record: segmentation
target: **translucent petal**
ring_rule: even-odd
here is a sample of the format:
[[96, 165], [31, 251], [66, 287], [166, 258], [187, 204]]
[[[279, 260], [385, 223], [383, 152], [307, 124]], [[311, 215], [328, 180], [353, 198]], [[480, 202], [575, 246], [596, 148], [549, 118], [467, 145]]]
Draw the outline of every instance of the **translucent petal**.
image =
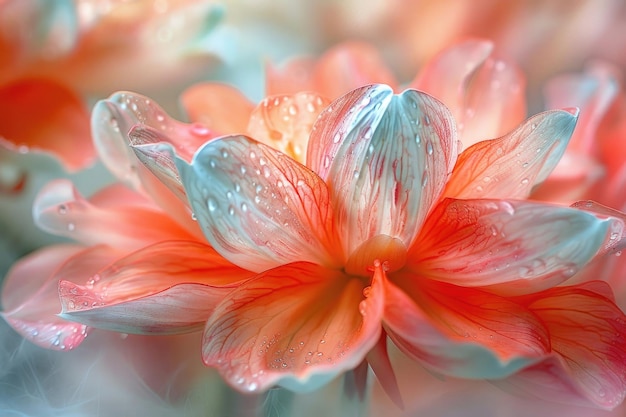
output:
[[91, 329], [82, 324], [64, 320], [57, 315], [61, 309], [58, 291], [58, 283], [61, 278], [83, 274], [87, 275], [93, 273], [120, 254], [116, 251], [101, 247], [85, 249], [84, 247], [75, 245], [54, 245], [39, 250], [19, 260], [7, 274], [2, 293], [3, 318], [19, 333], [26, 339], [43, 348], [58, 350], [73, 349], [83, 341]]
[[575, 274], [600, 251], [610, 239], [616, 228], [624, 228], [620, 221], [609, 218], [602, 219], [586, 212], [569, 208], [525, 201], [483, 200], [457, 200], [447, 199], [438, 205], [429, 217], [408, 256], [409, 267], [423, 275], [462, 286], [489, 286], [492, 292], [515, 294], [535, 292], [560, 284]]
[[364, 289], [362, 280], [348, 277], [338, 270], [330, 270], [317, 265], [301, 262], [283, 266], [266, 272], [239, 287], [218, 307], [205, 328], [203, 347], [203, 357], [206, 364], [215, 367], [232, 386], [241, 391], [263, 391], [277, 384], [293, 390], [304, 391], [315, 390], [338, 375], [359, 365], [380, 336], [380, 321], [383, 305], [379, 279], [375, 277], [371, 288]]
[[306, 152], [309, 138], [313, 125], [321, 111], [331, 102], [316, 93], [298, 93], [291, 95], [270, 96], [262, 100], [252, 113], [248, 126], [248, 132], [253, 138], [273, 147], [290, 156], [297, 161], [304, 164], [306, 160]]
[[59, 236], [64, 236], [88, 245], [106, 244], [123, 250], [133, 250], [145, 245], [163, 240], [176, 239], [194, 239], [194, 235], [190, 233], [157, 207], [148, 204], [140, 198], [129, 196], [130, 192], [120, 190], [124, 187], [117, 185], [109, 186], [106, 198], [97, 196], [95, 204], [82, 197], [69, 180], [56, 180], [44, 187], [38, 195], [33, 207], [33, 215], [36, 223], [41, 229]]
[[544, 181], [557, 164], [564, 152], [576, 124], [578, 112], [574, 109], [569, 111], [558, 110], [541, 113], [527, 120], [515, 130], [501, 138], [479, 142], [461, 153], [444, 193], [445, 197], [462, 198], [527, 198], [534, 186]]
[[[146, 126], [160, 135], [135, 135], [135, 143], [140, 144], [153, 143], [157, 141], [166, 141], [174, 147], [178, 156], [190, 161], [195, 150], [206, 141], [214, 137], [214, 133], [205, 126], [198, 124], [187, 125], [171, 118], [155, 103], [149, 98], [133, 93], [119, 92], [104, 100], [98, 101], [92, 113], [92, 130], [97, 150], [107, 168], [123, 182], [148, 195], [175, 218], [189, 229], [194, 231], [195, 225], [191, 220], [186, 198], [172, 198], [180, 196], [172, 192], [139, 161], [129, 144], [133, 143], [128, 134], [135, 125]], [[170, 188], [175, 184], [167, 184]]]
[[610, 292], [608, 285], [602, 282], [590, 282], [580, 286], [555, 288], [527, 298], [529, 309], [538, 315], [549, 331], [553, 354], [541, 362], [502, 382], [504, 386], [541, 398], [571, 404], [596, 407], [610, 410], [621, 404], [626, 394], [626, 318], [623, 313], [605, 293]]
[[341, 253], [337, 248], [332, 222], [332, 212], [326, 185], [316, 174], [279, 151], [244, 136], [232, 136], [209, 142], [197, 153], [191, 165], [181, 160], [176, 161], [192, 207], [206, 237], [213, 247], [225, 257], [241, 267], [258, 272], [283, 264], [300, 260], [305, 260], [328, 265], [339, 265]]
[[59, 285], [59, 294], [62, 306], [60, 317], [95, 327], [129, 333], [151, 333], [161, 334], [178, 333], [196, 329], [202, 326], [216, 305], [239, 283], [254, 275], [233, 265], [207, 245], [196, 242], [182, 241], [168, 241], [149, 246], [120, 259], [89, 276], [85, 276], [79, 281], [62, 280]]
[[384, 317], [384, 325], [391, 339], [407, 355], [419, 361], [429, 369], [441, 374], [472, 379], [501, 378], [535, 362], [549, 352], [549, 341], [546, 329], [534, 315], [522, 306], [506, 298], [485, 291], [429, 280], [421, 276], [404, 272], [390, 275], [393, 284], [387, 283], [385, 291], [386, 303]]
[[439, 197], [456, 158], [456, 144], [454, 123], [448, 110], [440, 102], [425, 94], [411, 89], [395, 96], [390, 86], [374, 85], [357, 89], [332, 103], [316, 122], [309, 144], [307, 164], [327, 182], [335, 209], [335, 220], [343, 240], [344, 251], [349, 254], [365, 241], [379, 234], [384, 234], [401, 240], [406, 246], [410, 244], [432, 205]]
[[449, 107], [458, 123], [459, 135], [465, 149], [480, 140], [498, 137], [509, 131], [519, 124], [526, 115], [525, 100], [525, 82], [522, 72], [513, 64], [496, 58], [492, 55], [494, 43], [481, 39], [469, 39], [458, 43], [440, 53], [435, 59], [431, 60], [412, 83], [411, 87], [427, 92], [440, 100]]

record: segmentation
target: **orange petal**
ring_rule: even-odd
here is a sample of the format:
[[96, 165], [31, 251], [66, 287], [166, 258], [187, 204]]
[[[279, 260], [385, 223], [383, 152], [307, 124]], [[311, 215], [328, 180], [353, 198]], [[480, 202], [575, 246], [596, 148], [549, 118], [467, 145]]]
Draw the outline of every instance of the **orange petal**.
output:
[[208, 246], [197, 242], [181, 241], [168, 241], [149, 246], [120, 259], [91, 275], [84, 275], [78, 280], [62, 280], [58, 286], [62, 305], [60, 317], [92, 326], [128, 333], [153, 333], [164, 334], [185, 332], [202, 326], [214, 308], [237, 284], [254, 274], [232, 265]]
[[557, 164], [564, 152], [575, 126], [578, 112], [574, 109], [568, 111], [562, 110], [543, 112], [527, 120], [515, 130], [501, 138], [479, 142], [462, 152], [447, 185], [444, 196], [456, 198], [527, 198], [534, 186], [545, 180]]
[[332, 212], [326, 184], [313, 172], [281, 152], [244, 136], [231, 136], [208, 142], [196, 155], [191, 165], [179, 160], [179, 169], [193, 209], [207, 239], [217, 251], [237, 265], [258, 272], [283, 264], [301, 260], [336, 266], [340, 265], [342, 254], [337, 248], [337, 240], [332, 222]]
[[522, 306], [505, 298], [482, 290], [433, 281], [419, 276], [406, 273], [397, 273], [390, 276], [395, 285], [388, 282], [385, 289], [386, 302], [384, 318], [385, 329], [396, 345], [409, 356], [421, 362], [430, 369], [442, 374], [466, 378], [500, 378], [511, 374], [541, 358], [549, 351], [548, 333], [543, 325], [532, 313]]
[[299, 57], [290, 60], [284, 64], [279, 66], [275, 66], [270, 63], [265, 65], [266, 81], [265, 94], [269, 96], [283, 94], [293, 94], [305, 91], [316, 91], [316, 87], [313, 80], [313, 75], [316, 63], [315, 59], [308, 57]]
[[458, 200], [446, 199], [441, 202], [428, 218], [408, 256], [409, 267], [422, 275], [463, 286], [490, 286], [490, 290], [500, 293], [513, 294], [536, 292], [560, 284], [575, 274], [600, 251], [611, 238], [618, 239], [613, 234], [623, 230], [623, 223], [617, 219], [596, 216], [580, 210], [526, 201], [502, 200]]
[[58, 283], [61, 278], [81, 274], [90, 275], [116, 257], [118, 252], [102, 247], [86, 249], [76, 245], [54, 245], [34, 252], [16, 262], [6, 276], [2, 293], [3, 317], [10, 325], [26, 339], [42, 347], [56, 350], [73, 349], [81, 343], [91, 330], [85, 325], [64, 320], [57, 315], [61, 309], [58, 292]]
[[407, 90], [396, 96], [388, 85], [372, 85], [355, 90], [332, 103], [320, 116], [313, 129], [307, 155], [307, 164], [325, 180], [329, 187], [335, 210], [335, 219], [343, 239], [344, 252], [349, 255], [364, 242], [380, 233], [399, 239], [408, 247], [431, 207], [439, 197], [456, 158], [456, 144], [454, 122], [448, 110], [439, 102], [426, 94], [413, 90]]
[[[47, 232], [71, 238], [87, 245], [106, 244], [119, 249], [132, 250], [158, 241], [174, 239], [196, 239], [188, 232], [157, 207], [150, 207], [145, 203], [135, 204], [127, 199], [128, 193], [108, 193], [107, 198], [99, 197], [97, 201], [102, 207], [94, 204], [81, 196], [69, 180], [57, 180], [50, 183], [39, 192], [33, 207], [33, 216], [38, 226]], [[108, 200], [105, 204], [102, 200]]]
[[68, 171], [76, 171], [84, 168], [93, 163], [96, 157], [90, 134], [89, 121], [89, 113], [84, 102], [72, 91], [59, 83], [45, 79], [22, 79], [0, 87], [0, 103], [5, 103], [0, 114], [0, 146], [19, 152], [31, 151], [48, 153], [60, 160]]
[[338, 98], [352, 90], [367, 85], [376, 83], [390, 85], [394, 90], [397, 84], [394, 76], [384, 62], [377, 49], [372, 45], [362, 42], [352, 42], [341, 43], [327, 51], [318, 61], [313, 74], [314, 91], [332, 99]]
[[203, 357], [206, 364], [215, 367], [232, 386], [243, 391], [263, 391], [277, 384], [296, 390], [313, 390], [342, 373], [358, 366], [380, 337], [380, 321], [383, 305], [382, 293], [379, 280], [375, 278], [371, 288], [365, 290], [362, 280], [348, 277], [338, 270], [330, 270], [314, 264], [300, 262], [283, 266], [266, 272], [249, 281], [230, 294], [209, 320], [204, 334]]
[[261, 101], [252, 113], [248, 127], [249, 134], [254, 138], [273, 147], [290, 156], [297, 161], [304, 164], [306, 160], [306, 152], [309, 138], [313, 125], [321, 111], [331, 102], [327, 99], [315, 93], [298, 93], [292, 95], [270, 96]]
[[605, 282], [591, 282], [580, 286], [555, 288], [525, 299], [530, 310], [536, 313], [549, 330], [553, 355], [540, 363], [522, 371], [503, 384], [534, 396], [564, 403], [612, 409], [619, 405], [626, 395], [626, 316], [605, 294], [611, 290]]
[[254, 106], [240, 91], [233, 87], [216, 83], [201, 83], [193, 86], [184, 91], [181, 97], [182, 104], [190, 121], [203, 124], [217, 136], [231, 134], [243, 134], [247, 132], [246, 128]]

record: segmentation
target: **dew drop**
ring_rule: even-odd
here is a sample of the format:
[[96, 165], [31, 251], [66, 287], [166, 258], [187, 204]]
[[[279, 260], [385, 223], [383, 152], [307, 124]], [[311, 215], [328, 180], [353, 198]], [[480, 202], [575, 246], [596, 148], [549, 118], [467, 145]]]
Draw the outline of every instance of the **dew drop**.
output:
[[298, 112], [298, 110], [295, 105], [291, 104], [293, 105], [289, 105], [288, 110], [289, 114], [293, 116], [295, 116]]
[[333, 138], [333, 143], [337, 144], [338, 143], [339, 143], [341, 139], [341, 135], [339, 132], [335, 134]]
[[430, 141], [428, 141], [426, 145], [426, 148], [428, 155], [432, 155], [434, 151], [433, 148], [432, 142]]
[[109, 123], [113, 131], [118, 132], [120, 131], [118, 120], [116, 118], [112, 117], [111, 119], [110, 117]]
[[620, 257], [622, 253], [622, 251], [620, 250], [618, 251], [617, 251], [614, 253], [616, 257]]
[[527, 178], [525, 178], [521, 180], [521, 184], [524, 185], [528, 185], [529, 183], [529, 179]]
[[67, 230], [71, 232], [75, 230], [75, 224], [73, 223], [68, 223], [67, 226]]
[[415, 136], [415, 143], [419, 145], [421, 142], [421, 138], [419, 134]]
[[58, 206], [58, 213], [62, 215], [66, 214], [68, 210], [67, 206], [64, 204], [62, 204]]
[[248, 207], [246, 203], [241, 203], [241, 208], [242, 212], [246, 212], [248, 211]]
[[232, 216], [235, 214], [235, 210], [233, 206], [229, 206], [228, 210], [228, 214]]
[[243, 165], [240, 166], [240, 171], [243, 176], [245, 174], [247, 170], [245, 166]]
[[325, 155], [323, 160], [323, 164], [324, 168], [328, 168], [330, 164], [330, 157], [327, 155]]
[[207, 201], [207, 205], [208, 209], [210, 212], [214, 212], [218, 209], [218, 205], [216, 200], [212, 198], [208, 198]]
[[306, 105], [307, 112], [308, 110], [309, 112], [314, 113], [315, 111], [315, 106], [310, 102], [309, 101]]
[[205, 137], [209, 135], [210, 133], [210, 129], [206, 126], [200, 123], [195, 123], [191, 125], [190, 129], [191, 133], [197, 136], [201, 137]]

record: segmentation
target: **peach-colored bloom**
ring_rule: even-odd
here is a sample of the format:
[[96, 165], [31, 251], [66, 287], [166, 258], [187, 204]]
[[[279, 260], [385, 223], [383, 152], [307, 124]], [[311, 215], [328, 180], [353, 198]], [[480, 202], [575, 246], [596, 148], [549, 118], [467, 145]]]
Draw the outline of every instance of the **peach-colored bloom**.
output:
[[[478, 143], [457, 156], [456, 128], [450, 111], [433, 97], [410, 89], [397, 96], [388, 86], [376, 85], [356, 89], [332, 103], [316, 121], [305, 150], [301, 132], [287, 122], [289, 118], [309, 120], [320, 97], [311, 94], [266, 100], [255, 112], [268, 125], [278, 126], [253, 139], [240, 135], [215, 138], [204, 125], [176, 123], [149, 99], [122, 93], [101, 104], [93, 114], [98, 146], [110, 166], [118, 161], [118, 174], [148, 193], [162, 184], [168, 187], [150, 195], [171, 213], [184, 213], [188, 203], [212, 248], [187, 237], [184, 244], [169, 241], [144, 248], [105, 266], [63, 279], [59, 285], [63, 319], [124, 332], [157, 333], [189, 330], [206, 318], [202, 357], [232, 385], [244, 391], [264, 390], [277, 383], [294, 389], [312, 389], [367, 360], [392, 396], [397, 394], [385, 352], [385, 332], [405, 353], [436, 372], [460, 377], [498, 379], [525, 369], [513, 383], [541, 394], [541, 385], [524, 385], [524, 376], [534, 372], [554, 378], [554, 390], [562, 396], [609, 409], [621, 401], [625, 386], [621, 370], [625, 362], [618, 349], [624, 341], [623, 314], [613, 303], [607, 289], [598, 283], [552, 289], [622, 237], [623, 225], [619, 220], [600, 217], [574, 209], [523, 201], [535, 184], [544, 180], [563, 152], [577, 117], [570, 111], [552, 111], [537, 115], [500, 139]], [[135, 153], [155, 176], [151, 177], [121, 143], [130, 125], [129, 137]], [[50, 205], [51, 225], [63, 226], [59, 206]], [[582, 329], [569, 328], [568, 315], [576, 315]], [[577, 372], [578, 365], [587, 360], [588, 375]], [[591, 343], [580, 347], [574, 338], [589, 337]], [[90, 223], [84, 223], [84, 237], [90, 236]], [[207, 258], [210, 249], [225, 257]], [[583, 312], [571, 299], [586, 303]], [[281, 153], [273, 143], [283, 144]]]

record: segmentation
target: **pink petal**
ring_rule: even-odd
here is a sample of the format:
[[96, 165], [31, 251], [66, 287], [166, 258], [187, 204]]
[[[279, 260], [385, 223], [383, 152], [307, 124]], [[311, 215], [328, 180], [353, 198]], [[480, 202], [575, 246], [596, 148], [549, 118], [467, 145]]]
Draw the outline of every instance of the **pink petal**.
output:
[[2, 292], [3, 318], [26, 339], [42, 347], [56, 350], [73, 349], [81, 343], [91, 330], [85, 325], [66, 321], [57, 316], [61, 308], [57, 287], [60, 278], [76, 273], [91, 274], [110, 261], [118, 253], [110, 249], [100, 247], [87, 249], [74, 245], [54, 245], [37, 251], [19, 260], [7, 274]]
[[193, 86], [184, 91], [180, 99], [189, 119], [193, 122], [200, 123], [208, 128], [214, 135], [241, 134], [245, 133], [254, 105], [237, 89], [227, 85], [215, 83], [201, 83]]
[[298, 93], [292, 95], [270, 96], [261, 101], [252, 113], [248, 127], [248, 132], [253, 138], [285, 153], [300, 163], [306, 163], [306, 152], [309, 138], [313, 125], [321, 111], [331, 102], [316, 93]]
[[435, 372], [463, 378], [501, 378], [515, 372], [545, 355], [550, 350], [547, 331], [540, 321], [524, 307], [505, 298], [485, 291], [430, 280], [408, 273], [396, 273], [389, 277], [395, 284], [387, 283], [385, 289], [386, 303], [384, 317], [385, 328], [393, 341], [405, 354], [419, 361]]
[[89, 131], [89, 115], [86, 104], [69, 88], [52, 80], [35, 78], [18, 80], [0, 87], [0, 103], [5, 103], [0, 114], [0, 146], [16, 152], [41, 152], [50, 154], [59, 160], [70, 173], [82, 169], [93, 163], [96, 157]]
[[502, 381], [504, 385], [537, 397], [572, 404], [612, 409], [621, 403], [626, 395], [626, 318], [611, 298], [607, 298], [604, 294], [611, 291], [607, 284], [600, 282], [591, 282], [580, 286], [555, 288], [528, 298], [529, 309], [539, 316], [549, 330], [553, 355], [540, 363], [522, 371], [508, 380]]
[[483, 139], [499, 137], [512, 129], [523, 120], [526, 114], [525, 101], [525, 82], [522, 72], [513, 64], [492, 57], [493, 45], [490, 41], [478, 39], [470, 39], [454, 45], [441, 53], [424, 68], [410, 86], [429, 93], [440, 100], [449, 107], [459, 124], [459, 134], [465, 148]]
[[239, 287], [218, 307], [205, 328], [203, 347], [203, 357], [206, 364], [217, 368], [226, 381], [237, 389], [245, 391], [263, 391], [277, 384], [295, 390], [313, 390], [340, 374], [358, 366], [380, 337], [380, 322], [383, 306], [380, 277], [375, 276], [371, 288], [364, 289], [364, 281], [348, 277], [338, 270], [332, 270], [313, 264], [301, 262], [283, 266], [266, 272]]
[[548, 82], [545, 89], [546, 103], [546, 108], [580, 107], [581, 111], [577, 125], [567, 150], [574, 153], [594, 157], [597, 146], [597, 133], [600, 123], [607, 113], [611, 104], [616, 98], [619, 92], [618, 71], [607, 64], [597, 63], [581, 74], [567, 74], [556, 77]]
[[108, 193], [108, 202], [103, 204], [104, 197], [97, 200], [102, 206], [95, 205], [80, 195], [69, 180], [57, 180], [50, 183], [39, 192], [33, 207], [33, 213], [36, 224], [43, 230], [61, 236], [69, 237], [86, 245], [106, 244], [120, 249], [131, 250], [159, 241], [174, 239], [195, 239], [195, 237], [155, 206], [147, 206], [144, 201], [136, 205], [127, 199], [127, 192], [118, 194]]
[[461, 153], [444, 193], [446, 197], [461, 198], [527, 198], [534, 186], [545, 180], [557, 164], [564, 152], [575, 126], [578, 112], [574, 109], [570, 111], [555, 110], [541, 113], [529, 119], [512, 132], [500, 138], [477, 143]]
[[483, 200], [458, 200], [446, 199], [432, 212], [407, 257], [410, 269], [432, 278], [464, 286], [489, 286], [492, 291], [509, 294], [536, 292], [560, 284], [576, 273], [601, 250], [617, 228], [623, 229], [623, 224], [618, 220], [598, 217], [580, 210], [525, 201]]
[[395, 96], [389, 86], [375, 85], [355, 90], [332, 103], [321, 115], [313, 129], [308, 149], [307, 164], [327, 182], [335, 208], [335, 220], [343, 238], [344, 253], [349, 254], [373, 236], [383, 234], [400, 239], [406, 246], [410, 244], [432, 205], [439, 197], [456, 158], [456, 144], [454, 123], [448, 110], [440, 102], [425, 94], [412, 89]]
[[196, 155], [191, 166], [179, 160], [179, 168], [193, 209], [207, 239], [215, 249], [232, 262], [247, 269], [258, 272], [283, 264], [301, 260], [336, 266], [340, 264], [342, 254], [338, 250], [332, 222], [332, 212], [326, 185], [316, 174], [279, 151], [244, 136], [232, 136], [209, 142]]
[[58, 286], [62, 305], [60, 317], [92, 326], [128, 333], [154, 333], [163, 334], [185, 332], [202, 326], [214, 308], [237, 284], [254, 275], [231, 264], [205, 244], [186, 241], [170, 241], [156, 244], [142, 249], [118, 260], [94, 274], [81, 276], [72, 281], [62, 280]]
[[92, 128], [95, 143], [101, 158], [109, 170], [123, 182], [148, 195], [189, 230], [194, 230], [196, 226], [192, 223], [186, 199], [173, 198], [172, 192], [141, 163], [129, 145], [131, 141], [128, 134], [135, 125], [145, 125], [160, 133], [157, 137], [146, 136], [134, 139], [143, 143], [165, 140], [173, 146], [179, 156], [189, 161], [196, 149], [206, 141], [214, 137], [209, 129], [201, 125], [187, 125], [171, 118], [156, 104], [150, 99], [137, 94], [119, 92], [96, 104], [92, 113]]

